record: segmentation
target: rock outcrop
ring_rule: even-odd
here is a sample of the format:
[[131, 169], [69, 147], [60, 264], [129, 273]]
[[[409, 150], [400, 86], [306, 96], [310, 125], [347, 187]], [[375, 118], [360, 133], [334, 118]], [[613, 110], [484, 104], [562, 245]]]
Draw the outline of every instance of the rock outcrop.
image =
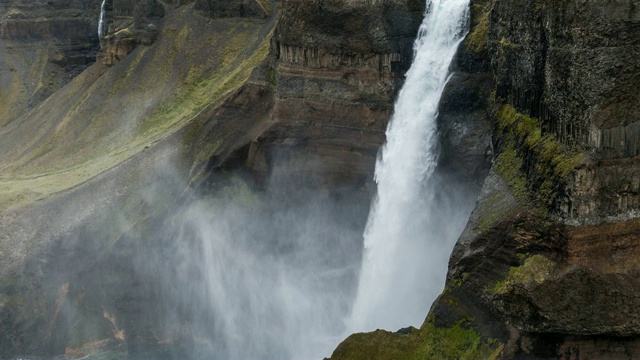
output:
[[231, 1], [225, 0], [195, 0], [195, 7], [200, 13], [213, 18], [231, 18], [235, 17], [244, 18], [267, 18], [272, 14], [273, 8], [272, 2], [268, 0], [235, 0]]
[[296, 168], [300, 181], [321, 183], [330, 188], [345, 186], [370, 190], [376, 154], [384, 139], [384, 132], [393, 108], [393, 101], [412, 58], [412, 42], [422, 17], [423, 6], [418, 6], [420, 2], [401, 0], [385, 0], [373, 4], [363, 1], [332, 1], [326, 2], [287, 0], [281, 4], [283, 10], [272, 50], [278, 61], [268, 75], [276, 93], [272, 118], [273, 126], [257, 138], [254, 148], [259, 157], [270, 161], [283, 156]]
[[[0, 4], [0, 204], [0, 357], [12, 357], [18, 353], [80, 356], [94, 348], [182, 341], [191, 336], [188, 316], [168, 325], [156, 316], [163, 306], [153, 301], [159, 279], [135, 266], [134, 254], [167, 244], [141, 242], [142, 234], [154, 234], [171, 218], [167, 210], [197, 191], [207, 192], [227, 170], [238, 170], [259, 188], [285, 165], [289, 181], [331, 191], [366, 208], [371, 195], [374, 164], [399, 86], [412, 58], [412, 43], [425, 9], [423, 0], [281, 0], [203, 0], [149, 1], [109, 0], [109, 29], [96, 65], [99, 1], [31, 2], [6, 1]], [[334, 359], [461, 358], [637, 358], [640, 339], [638, 308], [640, 169], [638, 160], [640, 7], [636, 0], [540, 1], [473, 0], [472, 27], [452, 67], [455, 72], [440, 104], [440, 127], [443, 137], [440, 167], [483, 188], [476, 208], [451, 257], [447, 286], [420, 329], [352, 335], [334, 352]]]
[[151, 45], [157, 38], [159, 34], [158, 25], [159, 21], [165, 14], [164, 5], [156, 0], [147, 0], [139, 2], [123, 1], [108, 2], [105, 7], [106, 30], [104, 36], [100, 38], [100, 50], [97, 55], [97, 60], [108, 66], [113, 66], [132, 52], [133, 52], [138, 45]]

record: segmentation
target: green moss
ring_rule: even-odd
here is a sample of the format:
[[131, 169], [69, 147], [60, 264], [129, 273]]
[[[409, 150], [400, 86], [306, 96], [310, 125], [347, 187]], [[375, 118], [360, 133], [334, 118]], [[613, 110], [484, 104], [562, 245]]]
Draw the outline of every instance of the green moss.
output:
[[[508, 184], [514, 196], [521, 206], [531, 208], [541, 215], [545, 215], [553, 206], [562, 189], [565, 185], [570, 174], [576, 167], [585, 154], [573, 153], [565, 148], [550, 134], [543, 134], [539, 120], [520, 113], [510, 105], [501, 105], [496, 114], [496, 121], [500, 138], [503, 145], [502, 151], [497, 160], [496, 169], [499, 174]], [[528, 160], [529, 167], [525, 168], [525, 160]]]
[[474, 15], [474, 21], [470, 32], [465, 40], [466, 47], [476, 53], [480, 53], [486, 50], [488, 41], [490, 8], [488, 5], [472, 4], [472, 12]]
[[555, 268], [556, 263], [549, 259], [541, 255], [533, 255], [525, 260], [521, 266], [515, 267], [511, 267], [507, 276], [504, 280], [498, 282], [492, 287], [486, 290], [491, 294], [504, 294], [508, 292], [515, 286], [526, 286], [530, 284], [538, 285], [542, 283], [548, 278]]
[[[206, 76], [207, 66], [192, 66], [174, 98], [164, 103], [141, 124], [140, 130], [143, 134], [161, 132], [165, 132], [168, 127], [172, 127], [178, 122], [187, 121], [194, 118], [207, 108], [220, 105], [227, 95], [239, 88], [248, 78], [253, 70], [268, 54], [269, 41], [263, 41], [258, 47], [254, 53], [247, 58], [243, 51], [249, 39], [253, 34], [237, 28], [232, 34], [228, 35], [220, 55], [220, 63], [216, 71], [212, 74]], [[179, 31], [178, 38], [183, 38], [187, 31]]]
[[502, 48], [517, 49], [518, 47], [518, 45], [510, 42], [505, 39], [506, 38], [501, 38], [500, 42], [499, 40], [499, 44]]
[[495, 340], [484, 340], [477, 331], [471, 327], [465, 326], [462, 321], [451, 327], [435, 327], [432, 317], [425, 322], [420, 330], [407, 334], [400, 334], [379, 330], [369, 333], [361, 333], [352, 335], [343, 342], [335, 351], [331, 359], [368, 360], [373, 359], [382, 360], [447, 359], [496, 359], [504, 346]]
[[276, 83], [276, 74], [275, 69], [271, 68], [270, 67], [267, 71], [267, 80], [269, 85], [272, 90], [275, 90], [277, 84]]
[[521, 172], [522, 164], [522, 158], [517, 153], [514, 147], [509, 144], [502, 152], [498, 158], [496, 165], [496, 169], [499, 174], [508, 184], [513, 195], [520, 204], [526, 204], [528, 200], [528, 194], [525, 175]]

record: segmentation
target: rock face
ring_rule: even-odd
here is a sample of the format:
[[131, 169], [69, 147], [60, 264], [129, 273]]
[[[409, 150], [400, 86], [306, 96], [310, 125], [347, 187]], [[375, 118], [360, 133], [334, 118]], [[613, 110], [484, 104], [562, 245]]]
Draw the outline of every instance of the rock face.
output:
[[[639, 139], [635, 129], [640, 116], [638, 84], [640, 73], [637, 59], [640, 46], [640, 17], [635, 0], [612, 3], [597, 1], [583, 3], [568, 1], [541, 6], [533, 3], [516, 12], [507, 4], [495, 2], [489, 15], [489, 35], [488, 50], [496, 78], [496, 96], [512, 104], [518, 111], [539, 119], [539, 125], [544, 134], [552, 134], [558, 142], [571, 151], [584, 153], [589, 156], [591, 162], [602, 161], [596, 166], [586, 165], [578, 171], [568, 190], [567, 204], [563, 208], [564, 215], [571, 224], [596, 224], [606, 219], [634, 219], [638, 210], [637, 190], [633, 190], [638, 177], [627, 172], [622, 180], [607, 180], [605, 174], [623, 167], [612, 165], [612, 160], [636, 157]], [[600, 188], [598, 192], [604, 196], [584, 197], [584, 193], [589, 192], [592, 184]]]
[[[149, 249], [141, 238], [169, 219], [167, 208], [216, 182], [216, 174], [238, 169], [260, 187], [285, 163], [291, 182], [328, 190], [366, 207], [370, 198], [375, 160], [403, 75], [410, 65], [413, 40], [425, 10], [423, 0], [253, 0], [137, 1], [109, 0], [109, 30], [97, 63], [62, 87], [93, 61], [99, 45], [97, 37], [98, 1], [33, 2], [3, 1], [0, 16], [0, 218], [0, 357], [13, 357], [18, 353], [81, 356], [92, 348], [184, 341], [189, 336], [188, 317], [167, 325], [158, 321], [163, 304], [154, 303], [159, 280], [150, 272], [141, 277], [132, 254]], [[452, 67], [455, 73], [440, 103], [440, 128], [443, 135], [441, 168], [483, 187], [477, 206], [451, 257], [447, 285], [421, 329], [353, 335], [336, 350], [334, 359], [461, 358], [546, 359], [633, 358], [640, 355], [640, 319], [638, 315], [640, 166], [638, 162], [640, 7], [636, 0], [540, 1], [473, 0], [472, 27]], [[167, 170], [166, 163], [180, 164]]]
[[[640, 241], [638, 203], [638, 170], [636, 124], [640, 120], [639, 83], [640, 20], [637, 1], [528, 1], [520, 2], [472, 0], [472, 27], [453, 66], [456, 72], [441, 104], [441, 126], [447, 135], [443, 147], [454, 149], [465, 142], [457, 128], [486, 126], [491, 129], [491, 143], [486, 154], [494, 162], [487, 178], [475, 167], [463, 167], [460, 171], [484, 183], [478, 203], [451, 256], [447, 285], [415, 339], [404, 335], [371, 333], [368, 337], [351, 336], [333, 354], [336, 359], [367, 358], [361, 354], [378, 354], [380, 359], [419, 358], [426, 349], [437, 357], [450, 358], [445, 349], [464, 349], [469, 358], [538, 359], [591, 359], [602, 358], [631, 359], [639, 356], [640, 332], [637, 300], [639, 267], [636, 251]], [[447, 159], [479, 159], [486, 140], [476, 136], [460, 154], [450, 154]], [[454, 331], [461, 325], [481, 338], [465, 343], [459, 335], [443, 340], [435, 335]], [[382, 349], [402, 349], [399, 356]], [[380, 339], [381, 346], [371, 346], [371, 339]]]
[[341, 187], [370, 188], [375, 159], [379, 147], [384, 141], [384, 132], [393, 107], [393, 102], [404, 72], [408, 69], [412, 55], [411, 44], [421, 20], [423, 8], [413, 1], [397, 0], [380, 1], [373, 5], [363, 1], [334, 1], [324, 2], [289, 0], [282, 2], [282, 12], [273, 46], [277, 62], [269, 77], [275, 91], [275, 101], [272, 120], [275, 124], [257, 139], [254, 148], [259, 158], [265, 158], [269, 162], [283, 156], [298, 169], [300, 181], [321, 183], [331, 188]]
[[0, 126], [4, 125], [41, 102], [85, 69], [95, 61], [95, 55], [98, 48], [97, 23], [100, 5], [98, 1], [72, 1], [58, 2], [34, 1], [3, 1], [0, 6]]
[[105, 65], [111, 67], [123, 59], [139, 45], [150, 45], [157, 39], [159, 32], [157, 25], [160, 18], [164, 17], [165, 13], [164, 6], [159, 2], [155, 0], [140, 1], [142, 2], [120, 1], [115, 1], [112, 3], [106, 3], [105, 10], [106, 28], [106, 35], [99, 40], [101, 48], [96, 58]]
[[232, 1], [224, 0], [196, 0], [195, 4], [195, 8], [203, 14], [213, 18], [227, 18], [231, 17], [252, 18], [266, 18], [271, 15], [273, 6], [271, 2], [267, 0], [236, 0]]

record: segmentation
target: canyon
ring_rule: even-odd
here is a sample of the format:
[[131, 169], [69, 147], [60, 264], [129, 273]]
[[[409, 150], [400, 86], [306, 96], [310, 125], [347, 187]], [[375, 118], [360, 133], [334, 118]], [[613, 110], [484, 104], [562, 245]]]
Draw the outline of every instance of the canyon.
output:
[[[104, 37], [97, 36], [102, 2], [71, 0], [57, 2], [8, 0], [0, 4], [0, 192], [0, 358], [28, 355], [80, 357], [113, 349], [133, 349], [161, 344], [213, 344], [230, 331], [234, 321], [220, 323], [219, 313], [201, 308], [209, 297], [195, 279], [206, 277], [197, 266], [183, 268], [181, 245], [197, 256], [193, 263], [208, 263], [227, 248], [208, 249], [198, 242], [198, 227], [182, 221], [198, 213], [200, 198], [235, 209], [247, 221], [227, 231], [255, 237], [270, 231], [285, 238], [292, 221], [313, 216], [342, 236], [310, 236], [320, 253], [283, 261], [286, 268], [323, 262], [308, 270], [347, 269], [339, 275], [313, 280], [320, 290], [311, 293], [341, 315], [348, 313], [349, 300], [357, 275], [354, 265], [362, 262], [362, 235], [376, 190], [374, 168], [396, 100], [414, 56], [413, 44], [426, 10], [423, 0], [143, 0], [106, 0], [107, 31]], [[434, 176], [443, 183], [442, 194], [457, 193], [473, 211], [450, 256], [445, 288], [433, 304], [424, 304], [424, 322], [419, 328], [391, 329], [349, 335], [334, 351], [330, 359], [632, 359], [640, 356], [639, 244], [640, 238], [640, 135], [640, 5], [637, 0], [527, 0], [516, 3], [502, 0], [471, 0], [469, 32], [456, 52], [438, 110], [439, 155]], [[268, 318], [268, 322], [301, 343], [340, 322], [322, 313], [298, 329]], [[299, 243], [281, 241], [274, 235], [255, 253], [294, 252]], [[285, 343], [262, 356], [278, 358], [307, 358]], [[270, 344], [274, 334], [238, 325], [238, 331]], [[269, 268], [251, 250], [248, 254], [271, 287]], [[275, 307], [266, 296], [235, 312], [250, 312], [262, 302]], [[201, 223], [214, 224], [227, 213], [213, 211]], [[253, 357], [252, 348], [229, 357]], [[224, 269], [233, 271], [232, 254]], [[321, 251], [337, 248], [339, 256]], [[238, 248], [257, 246], [239, 241]], [[329, 233], [313, 228], [311, 234]]]

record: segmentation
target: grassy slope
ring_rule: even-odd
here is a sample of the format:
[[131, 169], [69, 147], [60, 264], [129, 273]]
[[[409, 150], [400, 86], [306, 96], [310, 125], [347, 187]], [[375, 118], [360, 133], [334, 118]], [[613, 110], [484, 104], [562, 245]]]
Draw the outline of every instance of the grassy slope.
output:
[[212, 20], [195, 15], [188, 6], [168, 14], [158, 42], [149, 47], [139, 47], [123, 61], [110, 69], [95, 65], [59, 91], [32, 112], [14, 121], [0, 130], [0, 152], [4, 155], [0, 160], [0, 209], [45, 198], [51, 194], [71, 188], [123, 162], [178, 130], [203, 111], [220, 105], [228, 95], [244, 84], [253, 69], [267, 56], [273, 21], [251, 21], [238, 19]]

